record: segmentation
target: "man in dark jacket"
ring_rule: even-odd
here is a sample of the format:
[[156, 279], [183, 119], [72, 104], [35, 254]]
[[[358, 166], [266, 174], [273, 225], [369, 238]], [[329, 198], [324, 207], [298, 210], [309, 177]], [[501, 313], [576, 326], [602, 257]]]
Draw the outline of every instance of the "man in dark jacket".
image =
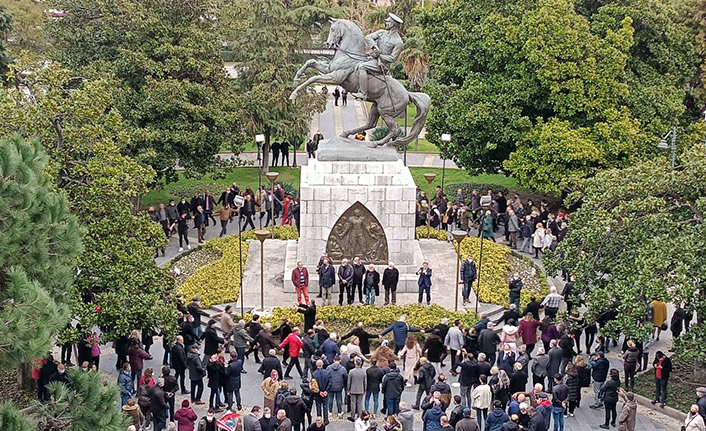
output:
[[260, 330], [255, 339], [256, 343], [260, 346], [263, 356], [266, 357], [271, 355], [270, 350], [274, 349], [276, 350], [280, 350], [279, 344], [274, 339], [272, 333], [272, 327], [269, 322], [265, 324], [264, 328]]
[[429, 363], [427, 358], [423, 356], [419, 359], [418, 379], [418, 386], [415, 403], [412, 408], [416, 410], [420, 409], [420, 402], [424, 394], [429, 395], [431, 388], [435, 381], [436, 372], [434, 366], [430, 363]]
[[501, 317], [494, 322], [496, 326], [501, 322], [509, 323], [510, 321], [514, 321], [516, 325], [521, 317], [515, 304], [511, 303], [508, 310], [505, 310]]
[[365, 330], [363, 322], [358, 322], [357, 327], [353, 329], [348, 333], [341, 338], [341, 342], [353, 336], [357, 337], [360, 343], [359, 346], [362, 354], [366, 356], [370, 354], [369, 339], [378, 338], [378, 335], [369, 333]]
[[496, 358], [497, 346], [500, 342], [500, 337], [494, 330], [495, 325], [491, 322], [487, 324], [487, 328], [481, 331], [478, 338], [478, 350], [484, 353], [489, 363], [494, 363]]
[[171, 370], [168, 366], [164, 366], [162, 370], [164, 380], [164, 384], [163, 389], [165, 393], [165, 399], [169, 407], [169, 415], [170, 421], [174, 422], [175, 404], [175, 397], [179, 387], [176, 377], [171, 375]]
[[228, 410], [233, 411], [232, 407], [233, 403], [233, 396], [235, 395], [238, 410], [242, 409], [241, 395], [240, 391], [243, 368], [243, 360], [236, 355], [231, 353], [230, 361], [225, 369], [224, 381], [223, 382], [223, 387], [225, 395], [225, 400]]
[[355, 294], [357, 290], [359, 302], [363, 305], [363, 279], [365, 272], [365, 266], [360, 262], [360, 258], [358, 256], [354, 256], [352, 265], [351, 265], [353, 273], [352, 284], [347, 299], [350, 306], [355, 300]]
[[657, 351], [655, 357], [653, 364], [655, 371], [655, 397], [651, 404], [655, 404], [659, 402], [661, 407], [664, 407], [666, 403], [668, 394], [667, 389], [668, 382], [672, 368], [672, 362], [670, 358], [665, 355], [662, 351]]
[[331, 304], [331, 288], [335, 282], [335, 271], [333, 267], [330, 263], [328, 259], [324, 258], [322, 264], [319, 268], [319, 275], [320, 297], [323, 293], [323, 305], [326, 306]]
[[272, 369], [278, 371], [278, 376], [283, 376], [282, 369], [282, 364], [276, 356], [276, 351], [272, 349], [264, 359], [263, 357], [262, 363], [258, 371], [259, 373], [263, 374], [263, 380], [271, 376]]
[[413, 327], [409, 326], [406, 322], [406, 316], [402, 315], [398, 320], [393, 323], [379, 335], [383, 336], [392, 331], [393, 332], [394, 346], [395, 344], [394, 353], [396, 354], [404, 347], [408, 333], [411, 332], [420, 332], [420, 329]]
[[316, 307], [315, 300], [311, 299], [308, 304], [298, 304], [297, 312], [303, 314], [304, 318], [304, 330], [307, 331], [313, 328], [315, 324], [316, 320]]
[[463, 409], [463, 417], [457, 424], [454, 431], [479, 431], [479, 427], [477, 421], [471, 417], [471, 409], [467, 407]]
[[472, 406], [472, 393], [473, 387], [479, 383], [478, 364], [472, 354], [467, 354], [464, 360], [459, 364], [460, 370], [459, 382], [460, 384], [460, 393], [464, 406]]
[[591, 374], [593, 381], [593, 385], [595, 397], [594, 402], [590, 407], [593, 408], [603, 408], [603, 403], [599, 396], [600, 390], [607, 378], [608, 372], [610, 367], [610, 363], [601, 350], [591, 357]]
[[462, 400], [460, 395], [454, 395], [453, 398], [454, 403], [454, 407], [451, 413], [449, 418], [449, 422], [452, 427], [455, 427], [458, 422], [463, 418], [463, 411], [464, 407], [462, 404]]
[[386, 415], [394, 415], [398, 413], [401, 395], [404, 389], [404, 379], [394, 362], [389, 364], [390, 370], [383, 379], [382, 386], [382, 392], [384, 396], [386, 404]]
[[302, 337], [302, 355], [304, 359], [304, 368], [302, 376], [302, 382], [307, 382], [310, 374], [315, 370], [314, 365], [312, 362], [312, 358], [316, 352], [316, 348], [314, 344], [313, 339], [315, 332], [313, 329], [309, 329], [306, 335]]
[[39, 378], [37, 382], [38, 390], [38, 399], [41, 401], [45, 401], [49, 399], [49, 395], [46, 389], [46, 385], [49, 383], [49, 379], [57, 372], [58, 368], [56, 363], [51, 354], [46, 357], [46, 362], [40, 369], [39, 374]]
[[201, 359], [199, 356], [199, 348], [198, 344], [194, 344], [191, 349], [191, 350], [187, 355], [187, 365], [189, 370], [190, 388], [191, 400], [192, 404], [201, 405], [205, 403], [201, 399], [204, 388], [203, 383], [203, 378], [205, 374], [205, 368]]
[[460, 277], [461, 279], [460, 284], [463, 284], [463, 293], [462, 291], [463, 303], [464, 305], [470, 302], [470, 293], [472, 289], [472, 284], [477, 278], [477, 271], [476, 264], [473, 259], [473, 256], [469, 254], [466, 259], [461, 266], [460, 273]]
[[217, 353], [219, 349], [219, 345], [224, 343], [224, 339], [218, 336], [216, 328], [216, 322], [213, 318], [208, 321], [208, 326], [204, 332], [201, 338], [204, 342], [204, 364], [210, 356]]
[[150, 413], [151, 413], [154, 425], [153, 430], [161, 430], [165, 428], [166, 424], [166, 410], [170, 407], [165, 400], [165, 392], [163, 388], [165, 383], [163, 378], [159, 378], [156, 385], [149, 388], [150, 400]]
[[353, 287], [353, 280], [354, 272], [353, 267], [349, 265], [348, 260], [344, 258], [341, 263], [338, 269], [339, 289], [339, 301], [338, 299], [339, 307], [343, 305], [344, 296], [346, 293], [349, 298], [354, 296]]
[[290, 419], [293, 431], [300, 431], [304, 422], [306, 408], [302, 398], [297, 395], [297, 388], [289, 388], [290, 395], [285, 398], [283, 408], [286, 413], [286, 417]]
[[502, 404], [499, 400], [495, 400], [493, 404], [494, 408], [492, 412], [488, 413], [486, 420], [485, 427], [485, 431], [499, 431], [504, 423], [509, 420], [508, 415], [503, 411]]
[[388, 267], [384, 270], [382, 280], [382, 284], [385, 290], [385, 305], [388, 305], [390, 302], [390, 294], [391, 296], [391, 302], [393, 305], [396, 304], [396, 291], [399, 278], [399, 270], [394, 267], [394, 262], [389, 262]]
[[552, 390], [552, 415], [555, 425], [559, 429], [564, 429], [564, 416], [568, 404], [569, 388], [566, 384], [562, 383], [562, 376], [558, 374], [553, 377], [554, 383]]
[[375, 301], [375, 297], [379, 295], [379, 289], [380, 275], [375, 269], [373, 264], [370, 264], [364, 274], [364, 288], [366, 295], [366, 299], [365, 303], [369, 305], [374, 305]]
[[316, 364], [317, 370], [312, 375], [312, 379], [316, 380], [319, 389], [319, 393], [314, 393], [314, 398], [316, 405], [317, 416], [322, 416], [324, 419], [324, 424], [328, 425], [329, 422], [328, 417], [328, 392], [331, 387], [331, 379], [330, 374], [327, 369], [322, 368], [324, 364], [322, 360], [317, 360]]
[[[378, 410], [380, 388], [384, 375], [384, 371], [377, 366], [377, 362], [375, 359], [371, 359], [371, 366], [366, 371], [366, 379], [367, 377], [365, 400], [364, 402], [366, 411], [376, 414]], [[373, 410], [369, 410], [369, 401], [372, 396], [373, 400]]]
[[196, 213], [199, 206], [203, 206], [204, 202], [200, 195], [199, 195], [198, 191], [196, 191], [190, 201], [190, 205], [191, 213], [194, 214]]
[[176, 342], [172, 349], [172, 366], [175, 372], [175, 378], [178, 379], [181, 389], [181, 394], [188, 394], [185, 384], [185, 372], [188, 366], [187, 363], [187, 357], [184, 342], [184, 338], [180, 335], [176, 337]]
[[545, 423], [544, 419], [542, 415], [537, 413], [535, 407], [529, 406], [527, 409], [527, 413], [530, 417], [529, 423], [527, 427], [526, 426], [527, 431], [546, 431], [547, 427]]
[[186, 308], [193, 317], [192, 325], [197, 338], [201, 338], [203, 332], [201, 328], [201, 316], [210, 317], [210, 315], [201, 309], [200, 306], [201, 301], [200, 298], [195, 297], [192, 301]]
[[560, 340], [559, 345], [562, 351], [562, 362], [560, 368], [560, 372], [563, 372], [567, 364], [572, 361], [573, 357], [577, 355], [574, 348], [575, 344], [575, 333], [571, 332], [566, 333], [568, 334], [564, 334]]
[[431, 279], [432, 275], [432, 270], [433, 269], [429, 268], [428, 262], [423, 262], [422, 266], [416, 273], [418, 276], [418, 303], [421, 304], [423, 299], [424, 293], [426, 293], [426, 301], [427, 305], [431, 305], [431, 289], [432, 283]]
[[[222, 381], [225, 376], [225, 368], [218, 355], [215, 354], [211, 356], [207, 366], [208, 386], [210, 389], [209, 404], [209, 408], [213, 408], [217, 414], [223, 411], [221, 407], [220, 390], [222, 385]], [[155, 428], [156, 430], [161, 428]]]
[[260, 323], [260, 315], [255, 314], [250, 322], [246, 324], [245, 329], [248, 330], [250, 337], [256, 341], [251, 344], [250, 349], [245, 353], [246, 357], [242, 359], [245, 360], [250, 353], [254, 353], [255, 361], [257, 363], [261, 363], [259, 358], [258, 353], [257, 337], [259, 333], [263, 328]]
[[519, 309], [520, 300], [521, 292], [523, 285], [522, 279], [520, 277], [519, 273], [515, 273], [510, 281], [508, 285], [509, 293], [509, 304], [515, 304], [515, 310]]
[[522, 314], [522, 315], [526, 315], [528, 312], [531, 313], [534, 320], [540, 320], [540, 316], [539, 311], [541, 307], [541, 303], [537, 300], [535, 296], [531, 296], [530, 301], [526, 306]]

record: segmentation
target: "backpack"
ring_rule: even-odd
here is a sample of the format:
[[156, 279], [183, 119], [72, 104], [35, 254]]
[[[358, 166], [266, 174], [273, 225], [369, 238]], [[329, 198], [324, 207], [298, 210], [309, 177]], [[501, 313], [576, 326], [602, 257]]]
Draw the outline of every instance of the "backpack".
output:
[[319, 394], [320, 391], [318, 383], [316, 379], [315, 378], [311, 378], [309, 382], [309, 387], [312, 393], [317, 394]]

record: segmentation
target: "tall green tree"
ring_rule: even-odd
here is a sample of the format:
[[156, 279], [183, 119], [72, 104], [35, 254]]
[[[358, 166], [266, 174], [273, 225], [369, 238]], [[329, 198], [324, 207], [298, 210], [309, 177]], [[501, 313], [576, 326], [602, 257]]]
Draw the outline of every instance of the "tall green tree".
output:
[[0, 90], [0, 134], [16, 131], [24, 137], [37, 137], [52, 159], [47, 173], [68, 197], [71, 210], [86, 228], [83, 238], [85, 248], [74, 264], [78, 270], [73, 285], [75, 292], [71, 305], [71, 312], [87, 331], [99, 325], [107, 337], [124, 334], [135, 328], [159, 328], [171, 333], [175, 326], [175, 310], [172, 303], [173, 280], [167, 271], [157, 266], [153, 258], [156, 248], [164, 247], [167, 241], [160, 227], [143, 213], [134, 215], [131, 198], [142, 195], [154, 177], [154, 171], [139, 164], [121, 151], [130, 141], [130, 133], [114, 104], [115, 79], [109, 76], [93, 80], [75, 76], [58, 64], [43, 65], [21, 58], [12, 67], [9, 76], [13, 85]]
[[7, 66], [10, 61], [9, 54], [5, 45], [7, 36], [12, 28], [12, 17], [10, 13], [8, 13], [3, 5], [0, 5], [0, 75], [4, 74], [7, 70]]
[[226, 164], [214, 155], [223, 148], [238, 152], [243, 143], [240, 124], [231, 103], [233, 95], [230, 91], [220, 55], [221, 40], [216, 30], [214, 10], [207, 0], [149, 0], [137, 2], [126, 0], [54, 0], [54, 6], [66, 12], [64, 19], [56, 21], [52, 29], [58, 48], [58, 59], [74, 70], [84, 74], [84, 68], [109, 71], [117, 77], [116, 107], [128, 127], [131, 139], [123, 151], [137, 160], [152, 167], [160, 177], [175, 178], [174, 168], [179, 165], [187, 169], [187, 174], [200, 175]]
[[588, 319], [595, 318], [613, 305], [617, 310], [617, 318], [602, 330], [607, 334], [617, 331], [641, 341], [647, 341], [654, 328], [648, 318], [649, 303], [655, 298], [678, 304], [684, 304], [688, 313], [696, 313], [698, 318], [690, 331], [675, 341], [680, 357], [706, 361], [702, 344], [706, 332], [706, 258], [703, 253], [705, 232], [704, 217], [706, 205], [706, 147], [703, 143], [705, 129], [703, 122], [686, 131], [679, 130], [680, 147], [685, 151], [677, 159], [677, 168], [672, 170], [666, 157], [661, 157], [625, 168], [604, 170], [581, 183], [581, 187], [569, 196], [568, 204], [581, 202], [581, 207], [572, 215], [571, 229], [554, 254], [549, 254], [544, 260], [550, 273], [563, 268], [576, 277], [575, 292], [588, 309]]
[[77, 218], [69, 214], [69, 206], [65, 194], [55, 192], [46, 172], [49, 158], [38, 140], [26, 141], [16, 134], [0, 139], [0, 323], [0, 367], [5, 368], [15, 366], [35, 358], [45, 356], [51, 345], [52, 337], [64, 327], [69, 318], [69, 304], [73, 295], [72, 284], [74, 272], [75, 259], [82, 249], [81, 236]]
[[[642, 157], [651, 157], [655, 152], [645, 144], [647, 135], [657, 137], [678, 121], [685, 121], [686, 82], [691, 73], [694, 56], [685, 28], [677, 22], [674, 9], [660, 1], [638, 0], [623, 2], [586, 2], [563, 0], [509, 2], [504, 0], [439, 2], [421, 17], [430, 54], [432, 81], [426, 88], [436, 103], [427, 123], [430, 137], [452, 132], [454, 138], [450, 144], [437, 143], [462, 166], [474, 172], [509, 172], [515, 174], [521, 184], [546, 192], [556, 193], [570, 186], [547, 178], [548, 171], [564, 173], [566, 179], [582, 178], [604, 168], [625, 166]], [[566, 139], [570, 137], [580, 138], [581, 145]]]
[[240, 109], [243, 121], [250, 135], [261, 133], [265, 135], [264, 165], [267, 166], [270, 138], [277, 137], [307, 136], [312, 112], [322, 112], [326, 96], [316, 94], [312, 89], [299, 95], [296, 101], [289, 101], [288, 97], [294, 87], [293, 80], [297, 70], [303, 63], [302, 57], [297, 55], [295, 51], [312, 46], [312, 38], [308, 35], [303, 35], [293, 17], [297, 17], [304, 6], [295, 7], [276, 0], [264, 0], [256, 2], [244, 0], [233, 0], [222, 11], [222, 30], [228, 41], [235, 49], [235, 66], [238, 71], [238, 77], [232, 81], [231, 86], [236, 97], [235, 102]]

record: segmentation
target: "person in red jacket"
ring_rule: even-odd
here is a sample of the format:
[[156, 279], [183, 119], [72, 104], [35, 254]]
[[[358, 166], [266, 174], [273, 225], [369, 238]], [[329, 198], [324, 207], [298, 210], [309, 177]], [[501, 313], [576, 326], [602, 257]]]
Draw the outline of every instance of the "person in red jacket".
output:
[[301, 377], [303, 377], [301, 366], [298, 359], [299, 354], [303, 344], [303, 342], [300, 336], [300, 329], [296, 326], [291, 333], [285, 338], [280, 345], [283, 350], [285, 346], [288, 346], [289, 358], [290, 360], [287, 368], [284, 374], [284, 379], [291, 379], [290, 372], [295, 365]]
[[[299, 304], [309, 304], [308, 286], [309, 282], [309, 276], [307, 268], [304, 267], [302, 261], [297, 261], [297, 267], [292, 272], [291, 280], [296, 290], [297, 296], [297, 300]], [[302, 295], [305, 301], [302, 303]]]
[[177, 423], [177, 431], [194, 431], [194, 425], [198, 417], [191, 407], [188, 400], [182, 400], [182, 408], [177, 411], [174, 415], [174, 418]]

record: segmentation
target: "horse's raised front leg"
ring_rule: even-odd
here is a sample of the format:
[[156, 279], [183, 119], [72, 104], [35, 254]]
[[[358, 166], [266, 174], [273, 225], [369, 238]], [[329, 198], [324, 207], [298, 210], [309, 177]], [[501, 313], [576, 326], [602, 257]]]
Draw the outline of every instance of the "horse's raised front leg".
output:
[[294, 78], [293, 85], [295, 86], [299, 85], [301, 79], [305, 78], [305, 71], [310, 68], [315, 68], [321, 73], [328, 73], [329, 61], [327, 60], [322, 60], [308, 59], [303, 65], [296, 73]]
[[371, 147], [381, 146], [397, 138], [401, 132], [401, 130], [394, 117], [392, 116], [383, 114], [382, 116], [383, 120], [389, 128], [389, 132], [386, 136], [379, 140], [371, 143]]
[[342, 82], [346, 75], [342, 75], [339, 70], [325, 74], [312, 76], [304, 82], [296, 87], [290, 95], [288, 100], [293, 100], [297, 97], [299, 92], [308, 86], [315, 83], [322, 83], [327, 84], [338, 85]]
[[[379, 112], [377, 108], [377, 103], [373, 103], [370, 112], [368, 116], [368, 122], [364, 125], [354, 129], [349, 130], [345, 130], [340, 136], [344, 138], [370, 129], [376, 126], [377, 123], [380, 116]], [[373, 146], [371, 143], [371, 147]]]

